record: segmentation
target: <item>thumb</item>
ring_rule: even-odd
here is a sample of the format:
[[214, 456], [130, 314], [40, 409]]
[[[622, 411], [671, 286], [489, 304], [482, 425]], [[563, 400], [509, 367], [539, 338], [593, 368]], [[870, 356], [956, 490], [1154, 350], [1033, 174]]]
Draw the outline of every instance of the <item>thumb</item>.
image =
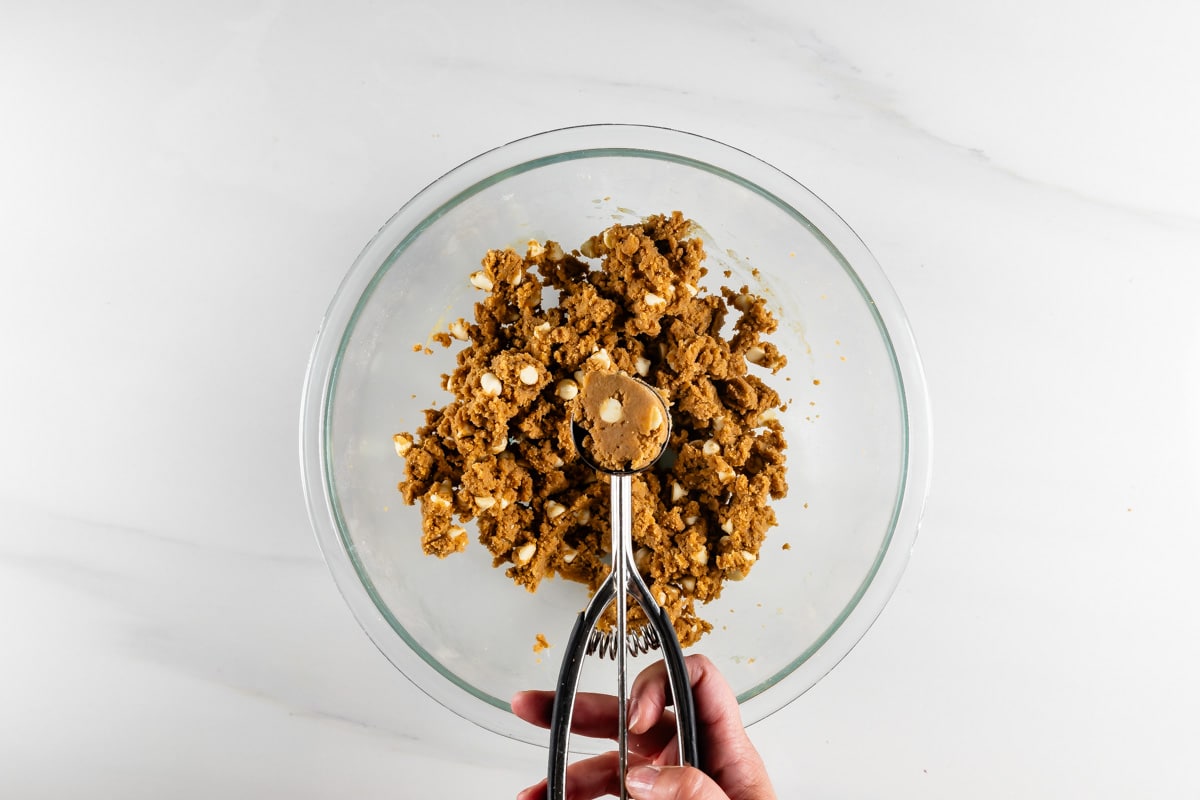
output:
[[626, 784], [629, 794], [636, 800], [728, 800], [728, 796], [704, 772], [692, 767], [670, 767], [638, 766], [629, 770], [626, 779]]

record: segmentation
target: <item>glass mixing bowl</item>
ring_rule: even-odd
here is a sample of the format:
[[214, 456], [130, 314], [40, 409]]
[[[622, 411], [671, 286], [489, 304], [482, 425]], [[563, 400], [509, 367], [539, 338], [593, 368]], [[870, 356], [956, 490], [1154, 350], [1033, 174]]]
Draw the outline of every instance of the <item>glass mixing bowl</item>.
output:
[[[524, 741], [544, 743], [546, 735], [513, 717], [507, 701], [518, 688], [553, 687], [570, 628], [587, 599], [584, 586], [560, 580], [545, 581], [534, 595], [513, 584], [478, 542], [444, 560], [422, 555], [418, 509], [404, 505], [396, 489], [405, 465], [393, 449], [392, 434], [422, 425], [424, 409], [448, 401], [439, 376], [452, 370], [456, 348], [444, 349], [430, 338], [460, 316], [471, 319], [478, 294], [467, 279], [487, 250], [552, 239], [571, 249], [613, 223], [679, 210], [699, 224], [709, 258], [708, 289], [746, 284], [768, 300], [781, 325], [771, 338], [788, 357], [788, 367], [768, 380], [785, 399], [789, 495], [775, 505], [778, 519], [751, 574], [702, 610], [715, 629], [693, 649], [709, 656], [730, 680], [750, 724], [777, 710], [807, 690], [845, 656], [877, 617], [899, 580], [921, 520], [929, 472], [929, 428], [926, 391], [917, 350], [900, 304], [871, 253], [841, 218], [804, 187], [763, 161], [710, 139], [661, 128], [605, 125], [557, 130], [521, 139], [476, 157], [426, 187], [386, 223], [353, 264], [327, 311], [312, 353], [302, 403], [301, 460], [311, 522], [337, 585], [368, 635], [399, 670], [442, 705], [485, 728]], [[614, 691], [613, 663], [587, 660], [581, 690]], [[552, 646], [537, 654], [532, 646], [539, 632]], [[413, 352], [418, 342], [434, 353]]]

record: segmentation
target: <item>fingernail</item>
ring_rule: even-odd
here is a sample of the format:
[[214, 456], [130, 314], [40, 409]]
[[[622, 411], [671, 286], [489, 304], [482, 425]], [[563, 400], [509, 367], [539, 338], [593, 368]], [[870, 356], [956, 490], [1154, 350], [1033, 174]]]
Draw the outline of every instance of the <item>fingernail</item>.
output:
[[630, 790], [638, 792], [649, 792], [652, 788], [657, 779], [660, 772], [659, 768], [651, 766], [638, 766], [629, 770], [626, 776], [626, 787]]
[[630, 700], [627, 711], [627, 729], [633, 731], [638, 720], [639, 710], [639, 705], [636, 698]]

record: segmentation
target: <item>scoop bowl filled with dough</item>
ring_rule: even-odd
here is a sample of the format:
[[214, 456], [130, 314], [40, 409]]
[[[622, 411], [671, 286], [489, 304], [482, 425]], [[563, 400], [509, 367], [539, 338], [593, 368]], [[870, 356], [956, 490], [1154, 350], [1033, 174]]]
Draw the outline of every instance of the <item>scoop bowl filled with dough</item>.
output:
[[[554, 686], [568, 635], [606, 556], [602, 479], [571, 461], [567, 410], [578, 387], [594, 370], [626, 370], [658, 388], [672, 408], [669, 455], [645, 475], [642, 490], [645, 568], [684, 641], [713, 660], [730, 681], [751, 724], [804, 693], [849, 652], [878, 616], [901, 577], [921, 519], [929, 473], [929, 420], [921, 363], [901, 305], [872, 254], [840, 217], [800, 184], [759, 159], [710, 139], [661, 128], [604, 124], [546, 132], [486, 152], [432, 183], [390, 219], [357, 258], [331, 303], [314, 347], [302, 401], [301, 454], [304, 486], [314, 530], [337, 585], [368, 636], [402, 673], [446, 707], [492, 731], [538, 743], [545, 735], [512, 716], [507, 701], [516, 690]], [[612, 664], [588, 661], [580, 689], [612, 692]], [[582, 318], [605, 302], [616, 311]]]

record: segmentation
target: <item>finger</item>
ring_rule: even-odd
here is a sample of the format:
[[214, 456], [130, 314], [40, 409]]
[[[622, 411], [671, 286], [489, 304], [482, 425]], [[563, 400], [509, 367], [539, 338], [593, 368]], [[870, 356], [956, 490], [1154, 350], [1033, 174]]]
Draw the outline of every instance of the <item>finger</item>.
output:
[[[616, 739], [618, 719], [616, 698], [609, 695], [594, 693], [581, 693], [577, 695], [571, 722], [571, 729], [573, 733], [594, 738]], [[510, 702], [513, 713], [521, 719], [543, 728], [549, 728], [553, 709], [554, 695], [552, 691], [519, 691]], [[632, 752], [644, 755], [659, 754], [675, 734], [673, 714], [661, 715], [660, 724], [648, 730], [633, 734], [629, 738], [629, 747]]]
[[517, 800], [546, 800], [548, 792], [548, 787], [547, 780], [543, 779], [536, 784], [520, 791], [517, 796]]
[[627, 775], [626, 784], [630, 796], [638, 800], [730, 800], [727, 794], [710, 778], [699, 770], [691, 767], [665, 767], [639, 766], [631, 769]]
[[[704, 730], [706, 738], [722, 741], [745, 737], [736, 698], [727, 682], [708, 658], [698, 654], [685, 657], [685, 664], [695, 703], [698, 725]], [[669, 685], [665, 662], [659, 661], [644, 670], [635, 680], [630, 694], [633, 710], [630, 732], [642, 732], [659, 723], [669, 702]]]
[[518, 718], [542, 728], [549, 728], [551, 720], [553, 704], [555, 693], [550, 691], [536, 690], [518, 691], [510, 701], [511, 710]]
[[[571, 728], [573, 733], [594, 738], [613, 738], [617, 729], [617, 699], [610, 695], [595, 693], [579, 693], [576, 697]], [[509, 702], [514, 714], [524, 720], [543, 728], [549, 728], [552, 718], [555, 692], [535, 691], [518, 692]]]
[[[719, 785], [742, 787], [741, 797], [773, 797], [764, 765], [743, 727], [736, 697], [726, 681], [710, 660], [701, 655], [692, 655], [684, 659], [695, 702], [700, 749], [704, 769]], [[640, 730], [647, 724], [657, 724], [667, 700], [667, 679], [665, 665], [660, 662], [645, 671], [635, 680], [631, 696], [637, 700], [639, 712], [632, 729]]]
[[[566, 777], [565, 792], [567, 800], [591, 800], [608, 795], [618, 795], [620, 787], [618, 782], [619, 768], [618, 754], [614, 751], [579, 761], [568, 766]], [[546, 800], [548, 793], [547, 781], [543, 780], [517, 794], [518, 800]], [[648, 763], [646, 759], [633, 756], [630, 761], [636, 765]]]

